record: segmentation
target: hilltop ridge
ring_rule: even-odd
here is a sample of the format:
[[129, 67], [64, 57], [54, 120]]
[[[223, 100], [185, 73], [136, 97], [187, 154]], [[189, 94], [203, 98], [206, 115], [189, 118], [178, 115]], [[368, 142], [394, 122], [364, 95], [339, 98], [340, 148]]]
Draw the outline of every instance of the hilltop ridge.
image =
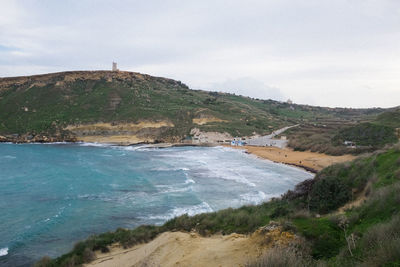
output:
[[290, 125], [301, 124], [306, 129], [316, 127], [332, 133], [341, 127], [372, 120], [385, 109], [356, 109], [316, 107], [269, 100], [264, 100], [224, 93], [193, 90], [180, 81], [133, 72], [121, 71], [69, 71], [55, 73], [16, 77], [0, 78], [0, 141], [23, 142], [85, 141], [96, 142], [113, 142], [121, 144], [150, 143], [166, 142], [171, 143], [187, 142], [192, 143], [196, 141], [196, 136], [206, 136], [198, 142], [212, 143], [228, 141], [234, 137], [270, 134], [274, 130]]

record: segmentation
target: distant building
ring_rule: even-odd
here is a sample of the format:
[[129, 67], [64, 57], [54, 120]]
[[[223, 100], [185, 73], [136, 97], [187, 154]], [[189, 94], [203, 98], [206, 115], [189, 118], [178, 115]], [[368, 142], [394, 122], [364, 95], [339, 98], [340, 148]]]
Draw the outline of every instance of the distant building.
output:
[[117, 63], [116, 62], [112, 62], [112, 71], [119, 71], [117, 67]]
[[344, 141], [344, 143], [343, 144], [348, 147], [353, 148], [357, 147], [356, 146], [356, 143], [352, 141]]
[[231, 145], [234, 146], [242, 146], [246, 144], [246, 142], [242, 140], [244, 138], [235, 137], [234, 140], [231, 141]]
[[293, 101], [290, 99], [289, 98], [286, 102], [289, 104], [293, 104]]

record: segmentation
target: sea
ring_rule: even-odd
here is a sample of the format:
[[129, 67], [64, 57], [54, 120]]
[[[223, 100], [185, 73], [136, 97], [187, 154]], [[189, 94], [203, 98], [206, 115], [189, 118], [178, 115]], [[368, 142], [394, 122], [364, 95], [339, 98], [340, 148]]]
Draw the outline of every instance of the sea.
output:
[[71, 250], [75, 243], [97, 233], [112, 231], [118, 228], [133, 228], [143, 224], [161, 224], [174, 217], [184, 214], [191, 215], [245, 205], [258, 204], [280, 195], [300, 182], [314, 176], [301, 169], [261, 159], [240, 150], [224, 147], [181, 147], [155, 148], [144, 145], [132, 146], [119, 146], [84, 143], [70, 144], [66, 143], [50, 144], [14, 144], [2, 143], [0, 147], [0, 266], [30, 266], [43, 256], [57, 257]]

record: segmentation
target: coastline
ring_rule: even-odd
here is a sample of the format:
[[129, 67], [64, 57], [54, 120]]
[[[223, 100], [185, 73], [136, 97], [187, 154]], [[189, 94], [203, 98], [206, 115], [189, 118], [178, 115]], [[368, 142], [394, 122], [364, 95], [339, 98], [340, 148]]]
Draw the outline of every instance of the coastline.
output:
[[325, 154], [307, 151], [296, 151], [287, 148], [283, 149], [275, 147], [267, 147], [245, 146], [240, 146], [222, 145], [226, 147], [243, 150], [247, 153], [255, 155], [260, 158], [272, 161], [277, 163], [281, 163], [296, 167], [298, 167], [310, 172], [316, 173], [329, 166], [334, 164], [343, 162], [350, 161], [356, 158], [355, 156], [346, 154], [346, 155], [337, 156], [333, 156]]
[[[121, 266], [131, 266], [132, 261], [138, 264], [147, 263], [169, 263], [164, 266], [189, 266], [200, 262], [210, 266], [219, 266], [224, 263], [230, 262], [233, 265], [246, 265], [250, 259], [255, 259], [259, 257], [266, 248], [250, 235], [241, 235], [233, 234], [226, 236], [213, 235], [208, 237], [203, 237], [193, 233], [187, 233], [166, 231], [151, 241], [129, 248], [123, 248], [120, 244], [115, 243], [109, 248], [111, 252], [105, 253], [96, 252], [94, 261], [83, 266], [109, 266], [109, 264]], [[140, 143], [131, 145], [160, 148], [187, 146], [199, 147], [200, 146], [214, 146], [245, 150], [248, 153], [258, 156], [259, 158], [269, 160], [275, 162], [299, 167], [311, 172], [315, 172], [318, 170], [310, 168], [310, 164], [314, 164], [318, 168], [322, 168], [322, 164], [328, 165], [349, 160], [353, 156], [342, 156], [336, 157], [318, 153], [293, 151], [289, 149], [281, 149], [273, 147], [252, 147], [248, 146], [240, 147], [227, 145], [204, 143], [206, 144], [174, 143]], [[307, 164], [302, 165], [295, 162], [300, 159]], [[61, 144], [78, 144], [83, 142], [73, 142], [67, 143], [65, 142]], [[116, 145], [108, 143], [94, 143], [92, 144]], [[183, 252], [178, 255], [173, 254], [177, 250]], [[57, 144], [55, 141], [46, 144]], [[281, 236], [283, 235], [280, 231], [277, 235]], [[213, 254], [209, 251], [219, 251]], [[204, 247], [211, 249], [204, 251]]]
[[113, 142], [105, 142], [105, 140], [101, 140], [100, 142], [85, 142], [74, 140], [63, 141], [57, 140], [50, 140], [35, 142], [28, 141], [22, 142], [9, 140], [5, 141], [0, 139], [0, 143], [27, 144], [85, 144], [83, 143], [116, 146], [131, 146], [144, 145], [155, 148], [184, 147], [190, 146], [195, 147], [211, 147], [220, 146], [235, 149], [243, 150], [247, 153], [252, 154], [262, 159], [284, 164], [291, 166], [300, 168], [312, 173], [316, 173], [328, 166], [335, 164], [353, 160], [357, 157], [355, 156], [347, 154], [339, 156], [335, 156], [309, 151], [297, 151], [287, 148], [268, 147], [250, 146], [234, 146], [225, 144], [205, 143], [166, 143], [144, 142], [129, 143]]

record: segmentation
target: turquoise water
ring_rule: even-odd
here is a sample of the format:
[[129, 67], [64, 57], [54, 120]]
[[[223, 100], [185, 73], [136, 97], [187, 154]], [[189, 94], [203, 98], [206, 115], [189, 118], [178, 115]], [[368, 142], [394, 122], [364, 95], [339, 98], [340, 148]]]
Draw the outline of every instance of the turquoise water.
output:
[[312, 177], [309, 173], [299, 169], [262, 160], [238, 150], [220, 147], [180, 147], [159, 149], [140, 146], [128, 147], [106, 146], [83, 144], [0, 144], [0, 266], [21, 266], [28, 265], [45, 255], [55, 257], [67, 252], [72, 248], [74, 243], [91, 235], [123, 227], [131, 228], [146, 223], [160, 224], [173, 217], [184, 213], [193, 214], [218, 210], [229, 207], [238, 207], [245, 204], [256, 204], [283, 193], [299, 182]]

